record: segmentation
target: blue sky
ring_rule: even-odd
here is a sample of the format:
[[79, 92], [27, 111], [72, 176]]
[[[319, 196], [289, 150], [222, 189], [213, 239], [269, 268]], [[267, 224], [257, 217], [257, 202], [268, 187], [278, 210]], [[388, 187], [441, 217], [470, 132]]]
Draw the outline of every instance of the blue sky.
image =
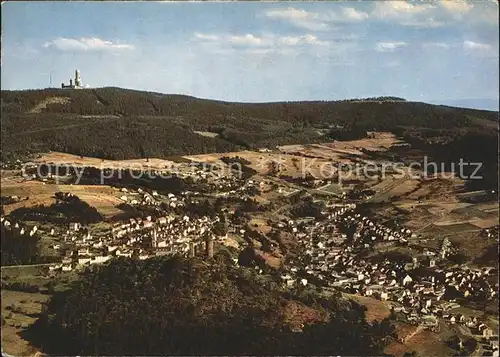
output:
[[2, 4], [2, 89], [48, 88], [51, 73], [54, 87], [67, 82], [76, 68], [80, 69], [83, 83], [92, 87], [115, 86], [169, 93], [179, 93], [231, 101], [327, 100], [385, 95], [400, 96], [410, 100], [445, 102], [449, 100], [482, 99], [497, 100], [499, 90], [498, 5], [495, 0], [473, 1], [446, 0], [433, 2], [378, 1], [368, 2], [241, 2], [14, 2]]

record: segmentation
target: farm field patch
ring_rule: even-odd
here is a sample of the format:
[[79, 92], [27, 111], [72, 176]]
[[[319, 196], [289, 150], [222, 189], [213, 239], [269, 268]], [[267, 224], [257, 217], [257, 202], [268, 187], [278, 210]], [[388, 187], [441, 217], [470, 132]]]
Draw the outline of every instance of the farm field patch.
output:
[[23, 207], [31, 207], [39, 205], [50, 205], [56, 202], [54, 196], [55, 192], [69, 192], [77, 196], [83, 201], [96, 208], [101, 213], [108, 218], [123, 211], [115, 207], [123, 202], [118, 198], [119, 191], [109, 186], [93, 185], [67, 185], [47, 184], [37, 181], [27, 181], [15, 184], [7, 183], [2, 185], [2, 196], [17, 196], [21, 198], [26, 198], [12, 204], [3, 206], [5, 213], [8, 214], [14, 210]]
[[38, 293], [29, 293], [6, 290], [2, 290], [1, 294], [2, 302], [2, 320], [5, 320], [5, 324], [2, 324], [2, 347], [6, 353], [16, 356], [31, 356], [37, 353], [37, 349], [21, 337], [22, 332], [35, 321], [42, 308], [42, 305], [47, 301], [50, 296]]

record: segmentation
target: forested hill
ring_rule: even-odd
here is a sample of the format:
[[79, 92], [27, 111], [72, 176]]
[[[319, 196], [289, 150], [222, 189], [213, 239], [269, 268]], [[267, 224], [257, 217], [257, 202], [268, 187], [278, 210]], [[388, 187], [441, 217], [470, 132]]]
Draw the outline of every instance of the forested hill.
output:
[[498, 113], [494, 112], [455, 108], [408, 101], [395, 97], [353, 99], [342, 101], [320, 101], [265, 103], [232, 103], [202, 99], [180, 95], [169, 95], [116, 88], [100, 88], [79, 90], [63, 89], [28, 90], [24, 91], [1, 91], [2, 161], [8, 161], [22, 153], [53, 150], [92, 156], [118, 159], [231, 151], [288, 144], [319, 142], [334, 139], [363, 137], [367, 130], [386, 130], [402, 135], [409, 130], [425, 130], [453, 138], [471, 130], [487, 135], [496, 134]]
[[25, 113], [34, 112], [67, 113], [84, 115], [159, 116], [185, 116], [189, 117], [204, 116], [199, 119], [200, 124], [217, 124], [220, 120], [243, 117], [250, 119], [256, 119], [315, 124], [331, 123], [344, 124], [354, 123], [369, 127], [387, 127], [393, 125], [403, 125], [439, 127], [454, 125], [472, 118], [496, 120], [499, 113], [480, 110], [453, 108], [416, 102], [408, 102], [401, 98], [391, 97], [352, 99], [341, 101], [313, 101], [262, 103], [234, 103], [203, 99], [181, 95], [171, 95], [110, 87], [104, 88], [79, 90], [55, 89], [16, 91], [2, 91], [2, 113]]
[[387, 319], [370, 324], [366, 322], [364, 308], [339, 296], [319, 297], [313, 289], [299, 288], [294, 292], [284, 290], [269, 276], [256, 274], [255, 270], [235, 267], [228, 255], [218, 254], [214, 260], [204, 261], [198, 259], [170, 258], [153, 258], [145, 260], [117, 259], [108, 264], [84, 272], [70, 290], [55, 294], [37, 322], [27, 333], [27, 338], [49, 355], [292, 355], [381, 355], [385, 345], [395, 337], [393, 324]]

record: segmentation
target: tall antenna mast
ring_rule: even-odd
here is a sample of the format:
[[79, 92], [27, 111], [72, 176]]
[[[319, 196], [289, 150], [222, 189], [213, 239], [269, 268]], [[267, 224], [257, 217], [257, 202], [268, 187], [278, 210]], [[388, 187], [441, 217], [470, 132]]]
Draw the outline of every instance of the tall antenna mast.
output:
[[52, 88], [52, 71], [50, 71], [49, 79], [50, 77], [49, 81], [50, 79], [49, 88]]

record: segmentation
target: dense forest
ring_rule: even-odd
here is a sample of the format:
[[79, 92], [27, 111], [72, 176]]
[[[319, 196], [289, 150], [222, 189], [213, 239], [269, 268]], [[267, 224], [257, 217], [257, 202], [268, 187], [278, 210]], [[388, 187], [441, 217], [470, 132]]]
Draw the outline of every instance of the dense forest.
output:
[[2, 160], [8, 160], [14, 158], [18, 153], [27, 152], [37, 152], [58, 151], [87, 156], [115, 159], [158, 157], [238, 150], [240, 147], [230, 142], [217, 138], [206, 137], [195, 133], [187, 126], [173, 119], [160, 117], [123, 117], [118, 120], [109, 118], [93, 119], [83, 119], [73, 115], [65, 116], [52, 116], [48, 114], [18, 116], [2, 116]]
[[364, 309], [358, 305], [335, 296], [323, 299], [308, 291], [285, 292], [270, 280], [264, 284], [253, 269], [235, 268], [227, 257], [218, 254], [215, 260], [205, 261], [177, 257], [167, 258], [155, 258], [144, 261], [117, 259], [92, 271], [86, 270], [69, 291], [56, 293], [39, 319], [27, 333], [33, 343], [42, 347], [43, 352], [60, 355], [296, 355], [383, 355], [382, 350], [394, 335], [394, 327], [387, 319], [370, 325], [365, 320]]
[[498, 132], [498, 112], [440, 106], [417, 102], [409, 102], [397, 97], [386, 97], [333, 101], [280, 102], [272, 103], [233, 103], [202, 99], [186, 96], [144, 92], [110, 87], [84, 90], [53, 89], [22, 91], [1, 91], [1, 162], [9, 162], [35, 152], [58, 151], [95, 157], [115, 159], [140, 158], [233, 151], [266, 147], [273, 148], [278, 145], [357, 139], [366, 136], [368, 131], [390, 131], [409, 142], [424, 154], [448, 163], [464, 158], [483, 162], [483, 171], [488, 180], [473, 183], [473, 187], [491, 186], [497, 182]]
[[[408, 128], [401, 130], [396, 130], [401, 136], [403, 140], [411, 144], [411, 148], [393, 147], [386, 153], [367, 153], [374, 158], [389, 157], [394, 160], [408, 163], [419, 163], [422, 168], [426, 167], [428, 174], [444, 171], [448, 172], [452, 170], [460, 177], [465, 179], [468, 190], [494, 189], [498, 188], [498, 159], [499, 151], [498, 142], [499, 138], [498, 129], [472, 127], [468, 128], [436, 129]], [[460, 168], [461, 161], [464, 165]]]
[[[245, 148], [272, 147], [281, 144], [286, 144], [324, 141], [325, 137], [318, 129], [328, 130], [334, 126], [343, 130], [331, 132], [340, 138], [351, 137], [346, 132], [356, 132], [357, 136], [368, 130], [392, 130], [411, 127], [416, 128], [449, 129], [457, 128], [494, 126], [499, 114], [493, 112], [446, 107], [414, 102], [406, 102], [399, 98], [370, 98], [361, 100], [335, 101], [260, 103], [230, 103], [177, 95], [168, 95], [115, 88], [98, 88], [100, 89], [72, 90], [52, 89], [24, 91], [2, 91], [1, 98], [2, 122], [2, 160], [9, 160], [13, 154], [28, 151], [62, 151], [76, 154], [116, 159], [230, 151]], [[203, 136], [194, 131], [207, 131], [218, 135], [214, 137]]]
[[37, 245], [40, 238], [38, 235], [29, 235], [27, 231], [26, 234], [20, 234], [20, 230], [16, 229], [7, 228], [2, 224], [0, 227], [1, 253], [1, 262], [2, 266], [7, 265], [12, 265], [35, 264], [40, 262]]
[[202, 99], [180, 95], [169, 95], [109, 87], [104, 88], [81, 90], [51, 89], [23, 91], [2, 91], [2, 113], [25, 114], [33, 111], [35, 107], [45, 100], [52, 97], [67, 98], [63, 103], [48, 104], [39, 111], [47, 113], [61, 113], [83, 115], [152, 116], [191, 118], [196, 123], [208, 129], [208, 125], [224, 128], [236, 121], [240, 125], [246, 125], [247, 129], [257, 125], [271, 124], [268, 120], [310, 125], [322, 123], [346, 124], [358, 121], [364, 125], [373, 125], [381, 128], [392, 123], [425, 127], [455, 126], [458, 121], [466, 122], [476, 117], [491, 120], [497, 119], [497, 113], [488, 111], [454, 108], [400, 100], [383, 100], [365, 99], [345, 101], [313, 101], [262, 103], [233, 103]]

